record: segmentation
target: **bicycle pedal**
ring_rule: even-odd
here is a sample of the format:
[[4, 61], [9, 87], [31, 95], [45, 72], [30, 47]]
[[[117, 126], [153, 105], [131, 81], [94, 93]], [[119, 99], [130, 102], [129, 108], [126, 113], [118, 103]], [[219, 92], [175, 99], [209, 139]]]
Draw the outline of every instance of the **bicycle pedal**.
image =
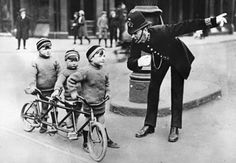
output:
[[49, 134], [54, 134], [58, 132], [56, 129], [50, 129], [46, 132]]
[[30, 125], [33, 127], [40, 127], [40, 126], [39, 122], [38, 124], [35, 123], [34, 125], [34, 123]]
[[77, 140], [78, 138], [77, 133], [73, 132], [69, 132], [67, 136], [69, 140]]

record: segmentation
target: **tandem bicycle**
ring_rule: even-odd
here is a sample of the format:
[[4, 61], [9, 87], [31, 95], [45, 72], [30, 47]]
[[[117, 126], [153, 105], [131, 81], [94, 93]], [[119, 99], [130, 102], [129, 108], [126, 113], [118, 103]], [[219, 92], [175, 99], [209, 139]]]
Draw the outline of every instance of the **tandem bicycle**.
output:
[[[43, 96], [40, 90], [37, 89], [31, 94], [37, 96], [32, 102], [24, 104], [24, 105], [21, 111], [21, 116], [24, 126], [24, 131], [30, 132], [37, 128], [41, 127], [42, 124], [46, 124], [54, 130], [48, 131], [49, 134], [55, 134], [59, 131], [69, 134], [71, 134], [71, 130], [65, 128], [63, 125], [68, 117], [72, 115], [72, 122], [73, 122], [72, 126], [73, 132], [76, 135], [77, 139], [87, 124], [89, 129], [88, 134], [88, 146], [89, 154], [92, 159], [96, 161], [101, 161], [105, 156], [107, 148], [107, 138], [104, 127], [101, 123], [97, 121], [94, 115], [93, 108], [103, 105], [109, 99], [109, 95], [101, 102], [97, 104], [89, 104], [83, 96], [78, 96], [78, 100], [72, 104], [68, 103], [64, 101], [59, 97], [52, 98]], [[83, 114], [90, 118], [84, 123], [83, 123], [81, 127], [77, 128], [75, 121], [75, 113]], [[75, 107], [77, 102], [81, 102], [90, 108], [90, 113], [85, 112], [82, 110], [76, 110]], [[64, 114], [60, 121], [58, 118], [57, 113], [59, 109], [63, 109], [67, 111], [66, 116]], [[47, 112], [41, 114], [42, 107], [42, 103], [49, 104]], [[44, 119], [49, 116], [49, 111], [51, 116], [56, 117], [54, 122], [48, 122]]]

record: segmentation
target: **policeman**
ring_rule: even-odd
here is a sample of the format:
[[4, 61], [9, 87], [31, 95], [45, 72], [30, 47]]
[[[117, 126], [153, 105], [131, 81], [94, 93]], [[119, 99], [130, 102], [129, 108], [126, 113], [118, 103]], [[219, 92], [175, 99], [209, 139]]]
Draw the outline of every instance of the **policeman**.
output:
[[[134, 72], [139, 72], [143, 67], [151, 65], [151, 78], [148, 92], [147, 109], [144, 125], [135, 135], [138, 138], [146, 136], [148, 134], [154, 133], [155, 129], [158, 109], [160, 86], [170, 66], [171, 68], [171, 123], [170, 132], [168, 138], [168, 142], [176, 142], [178, 139], [178, 129], [182, 129], [182, 118], [184, 79], [188, 78], [194, 57], [185, 44], [176, 37], [178, 36], [199, 30], [215, 27], [222, 25], [227, 22], [225, 18], [227, 14], [225, 13], [213, 18], [200, 19], [185, 21], [177, 24], [169, 25], [159, 25], [151, 26], [150, 22], [147, 21], [141, 12], [131, 10], [127, 17], [128, 33], [132, 36], [131, 53], [127, 62], [127, 67]], [[141, 56], [141, 50], [150, 54], [150, 55]]]

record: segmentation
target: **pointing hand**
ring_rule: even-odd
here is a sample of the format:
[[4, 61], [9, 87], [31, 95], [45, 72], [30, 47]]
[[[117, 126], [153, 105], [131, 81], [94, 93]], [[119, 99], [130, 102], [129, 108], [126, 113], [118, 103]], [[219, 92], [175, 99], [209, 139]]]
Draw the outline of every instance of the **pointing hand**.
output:
[[221, 14], [217, 16], [216, 17], [216, 23], [220, 25], [221, 27], [225, 24], [223, 23], [227, 23], [227, 21], [225, 17], [227, 14], [228, 13], [225, 13]]

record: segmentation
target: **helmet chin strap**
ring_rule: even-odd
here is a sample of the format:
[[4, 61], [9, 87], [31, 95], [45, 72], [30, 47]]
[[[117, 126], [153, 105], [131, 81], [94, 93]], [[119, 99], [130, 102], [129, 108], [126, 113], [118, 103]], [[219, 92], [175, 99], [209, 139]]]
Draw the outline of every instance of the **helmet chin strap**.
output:
[[136, 42], [136, 43], [140, 43], [141, 39], [143, 35], [144, 29], [142, 29], [142, 32], [139, 38]]

